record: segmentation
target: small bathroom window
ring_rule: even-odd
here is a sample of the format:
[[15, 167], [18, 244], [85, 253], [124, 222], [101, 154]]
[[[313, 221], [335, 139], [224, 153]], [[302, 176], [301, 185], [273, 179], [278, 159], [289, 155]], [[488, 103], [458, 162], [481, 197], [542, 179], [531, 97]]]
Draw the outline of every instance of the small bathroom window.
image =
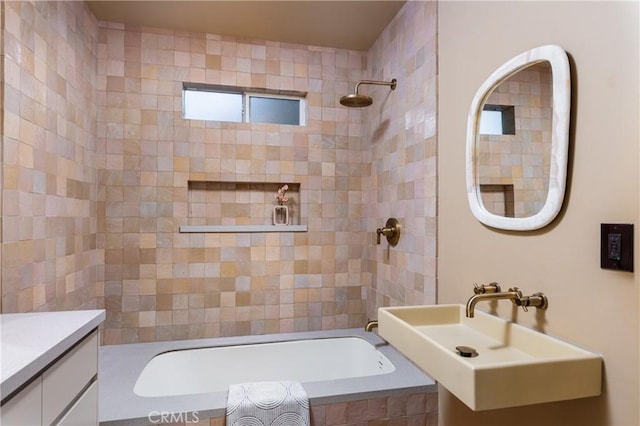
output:
[[272, 95], [252, 94], [247, 94], [246, 98], [247, 106], [247, 122], [299, 125], [305, 125], [305, 116], [304, 99], [298, 98]]
[[189, 119], [216, 121], [239, 122], [243, 122], [243, 101], [241, 93], [230, 93], [211, 91], [185, 89], [183, 92], [183, 117]]
[[296, 92], [285, 92], [271, 93], [265, 90], [200, 84], [184, 83], [183, 88], [183, 117], [187, 119], [215, 121], [266, 123], [305, 126], [306, 110], [305, 94]]
[[504, 105], [497, 105], [485, 104], [481, 113], [479, 134], [492, 135], [515, 135], [515, 110], [514, 106]]

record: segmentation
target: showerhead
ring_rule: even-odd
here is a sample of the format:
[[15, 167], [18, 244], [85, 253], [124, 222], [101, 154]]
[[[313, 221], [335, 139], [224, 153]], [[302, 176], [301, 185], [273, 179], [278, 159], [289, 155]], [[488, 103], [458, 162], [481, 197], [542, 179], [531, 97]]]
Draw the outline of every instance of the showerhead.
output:
[[347, 95], [340, 97], [340, 104], [347, 107], [354, 107], [358, 108], [370, 106], [373, 102], [372, 98], [368, 96], [356, 93]]
[[373, 102], [373, 99], [371, 97], [364, 95], [358, 93], [359, 86], [362, 84], [383, 85], [390, 86], [391, 90], [395, 90], [397, 83], [397, 79], [393, 79], [389, 82], [364, 80], [358, 82], [355, 87], [355, 93], [343, 96], [340, 99], [340, 104], [347, 107], [354, 107], [358, 108], [370, 106]]

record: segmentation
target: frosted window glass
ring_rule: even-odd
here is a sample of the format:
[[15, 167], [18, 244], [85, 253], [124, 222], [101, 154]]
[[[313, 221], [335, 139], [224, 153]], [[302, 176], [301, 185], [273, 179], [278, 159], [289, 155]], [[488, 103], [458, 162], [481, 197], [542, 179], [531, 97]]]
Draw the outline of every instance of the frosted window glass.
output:
[[497, 135], [503, 135], [502, 116], [502, 111], [487, 110], [483, 110], [481, 114], [479, 134]]
[[300, 100], [277, 98], [261, 97], [249, 96], [249, 122], [263, 123], [286, 124], [293, 125], [300, 125]]
[[184, 118], [192, 119], [216, 121], [239, 122], [243, 122], [242, 111], [243, 98], [241, 93], [229, 93], [205, 91], [193, 90], [184, 90]]

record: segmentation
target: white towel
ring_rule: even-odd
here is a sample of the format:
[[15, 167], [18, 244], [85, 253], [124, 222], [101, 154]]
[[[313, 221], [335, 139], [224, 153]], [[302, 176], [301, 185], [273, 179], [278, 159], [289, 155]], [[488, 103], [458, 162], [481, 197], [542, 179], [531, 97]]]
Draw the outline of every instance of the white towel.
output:
[[263, 382], [234, 384], [229, 387], [226, 412], [226, 426], [310, 426], [309, 401], [305, 390], [299, 382], [284, 381], [280, 382]]

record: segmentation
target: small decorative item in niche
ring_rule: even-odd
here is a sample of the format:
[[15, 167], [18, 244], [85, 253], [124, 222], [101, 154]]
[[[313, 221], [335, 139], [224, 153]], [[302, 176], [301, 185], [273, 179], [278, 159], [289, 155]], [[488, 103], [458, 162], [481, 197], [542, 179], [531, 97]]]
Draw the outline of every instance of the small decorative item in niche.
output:
[[278, 204], [279, 205], [274, 206], [273, 213], [273, 225], [288, 225], [289, 219], [289, 215], [288, 208], [285, 204], [288, 200], [286, 193], [288, 189], [288, 185], [285, 185], [280, 188], [275, 195], [275, 198]]

